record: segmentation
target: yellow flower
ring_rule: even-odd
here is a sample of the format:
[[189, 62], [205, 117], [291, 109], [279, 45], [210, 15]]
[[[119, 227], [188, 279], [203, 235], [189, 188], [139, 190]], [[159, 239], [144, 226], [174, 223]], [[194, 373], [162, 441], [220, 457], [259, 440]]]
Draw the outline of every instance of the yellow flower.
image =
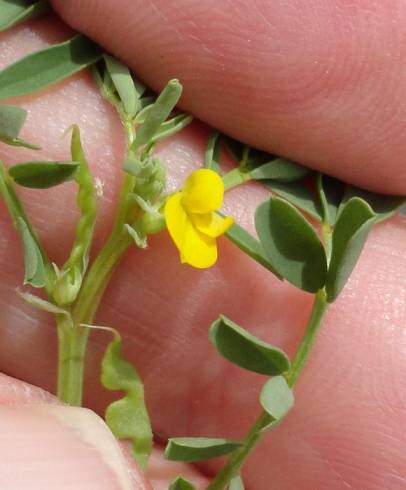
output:
[[209, 268], [217, 261], [217, 251], [216, 238], [223, 234], [233, 223], [233, 217], [222, 217], [214, 212], [220, 208], [223, 202], [224, 186], [221, 177], [211, 169], [200, 169], [195, 171], [188, 177], [182, 190], [174, 194], [167, 199], [165, 207], [165, 219], [170, 236], [179, 250], [181, 262], [189, 264], [197, 268]]

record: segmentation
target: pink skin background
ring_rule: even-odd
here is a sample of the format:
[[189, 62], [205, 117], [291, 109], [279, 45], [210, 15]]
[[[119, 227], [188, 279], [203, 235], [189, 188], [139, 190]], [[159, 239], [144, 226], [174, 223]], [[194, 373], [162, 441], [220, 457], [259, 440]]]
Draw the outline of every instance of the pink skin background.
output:
[[[397, 60], [403, 59], [405, 42], [398, 23], [406, 14], [400, 2], [307, 2], [305, 11], [297, 2], [273, 2], [272, 13], [268, 2], [252, 2], [248, 11], [241, 2], [105, 1], [102, 9], [99, 2], [56, 2], [68, 24], [87, 32], [128, 63], [152, 86], [159, 89], [169, 77], [178, 76], [185, 85], [184, 106], [202, 119], [252, 143], [303, 161], [362, 186], [389, 192], [406, 192], [406, 175], [401, 157], [404, 153], [404, 74]], [[245, 479], [249, 490], [282, 489], [404, 489], [406, 477], [405, 438], [406, 409], [405, 377], [406, 273], [406, 219], [398, 217], [376, 228], [343, 294], [329, 312], [310, 361], [296, 389], [297, 405], [281, 426], [262, 442], [246, 468]], [[180, 265], [174, 246], [165, 235], [151, 238], [148, 251], [130, 249], [114, 277], [96, 322], [118, 328], [124, 336], [125, 355], [137, 364], [146, 384], [147, 400], [158, 441], [170, 436], [193, 435], [241, 437], [259, 412], [257, 394], [264, 379], [228, 364], [216, 354], [207, 339], [207, 328], [219, 313], [225, 313], [257, 335], [282, 347], [293, 356], [311, 307], [311, 296], [275, 279], [222, 239], [217, 267], [203, 272]], [[111, 108], [101, 100], [88, 76], [83, 74], [38, 95], [19, 99], [30, 115], [22, 136], [41, 145], [44, 159], [66, 159], [70, 142], [60, 136], [72, 122], [80, 125], [87, 156], [102, 187], [95, 251], [108, 231], [119, 186], [124, 145], [120, 124]], [[21, 251], [4, 207], [0, 213], [0, 297], [2, 316], [0, 352], [0, 370], [11, 376], [54, 392], [56, 339], [51, 318], [24, 305], [14, 291], [22, 279]], [[45, 192], [25, 191], [21, 193], [52, 259], [61, 264], [69, 249], [77, 217], [72, 184]], [[18, 439], [37, 437], [45, 451], [51, 443], [40, 434], [55, 434], [55, 426], [38, 425], [24, 408], [28, 403], [53, 404], [53, 399], [39, 390], [6, 377], [1, 380], [0, 419], [10, 432], [0, 438], [0, 452], [15, 455], [16, 472], [31, 459], [18, 460]], [[53, 16], [18, 28], [0, 36], [0, 66], [4, 66], [27, 52], [68, 37], [72, 33]], [[208, 130], [198, 122], [160, 148], [161, 157], [168, 163], [170, 189], [178, 187], [190, 170], [200, 165]], [[90, 345], [85, 405], [101, 413], [110, 397], [98, 385], [98, 365], [108, 335], [94, 333]], [[260, 187], [250, 186], [230, 192], [224, 208], [252, 231], [252, 212], [266, 194]], [[73, 472], [63, 461], [75, 458], [76, 448], [69, 428], [58, 428], [61, 451], [53, 453], [59, 462], [61, 475]], [[90, 488], [79, 471], [91, 471], [98, 488], [113, 488], [100, 459], [100, 472], [96, 461], [89, 470], [78, 461], [76, 488]], [[156, 455], [151, 476], [154, 488], [163, 488], [179, 468], [169, 467]], [[2, 146], [1, 157], [7, 164], [39, 157], [36, 153]], [[219, 461], [201, 464], [202, 476], [217, 470]], [[182, 470], [193, 474], [200, 489], [206, 480], [194, 469]], [[148, 488], [140, 476], [134, 476], [133, 488]], [[4, 406], [12, 404], [21, 408], [12, 413]], [[68, 480], [61, 477], [61, 487], [71, 488]], [[47, 474], [48, 466], [37, 471]]]

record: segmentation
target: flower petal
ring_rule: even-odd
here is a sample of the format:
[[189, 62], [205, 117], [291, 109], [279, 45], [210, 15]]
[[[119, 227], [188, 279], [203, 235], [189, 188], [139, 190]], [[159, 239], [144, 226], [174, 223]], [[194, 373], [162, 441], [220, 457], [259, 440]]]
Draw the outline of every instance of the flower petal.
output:
[[227, 217], [223, 217], [216, 213], [208, 213], [206, 214], [195, 214], [189, 215], [192, 221], [197, 230], [206, 235], [213, 238], [217, 238], [226, 232], [228, 228], [232, 225], [234, 221], [232, 217], [228, 216]]
[[169, 233], [180, 252], [180, 258], [182, 263], [187, 263], [196, 268], [207, 268], [213, 266], [217, 259], [217, 248], [215, 239], [205, 235], [196, 229], [182, 205], [181, 201], [182, 197], [182, 193], [176, 193], [167, 199], [165, 207], [165, 217]]
[[182, 204], [188, 212], [202, 214], [211, 212], [220, 208], [223, 202], [224, 190], [224, 185], [221, 177], [215, 171], [208, 169], [200, 169], [191, 173], [186, 180], [182, 193]]

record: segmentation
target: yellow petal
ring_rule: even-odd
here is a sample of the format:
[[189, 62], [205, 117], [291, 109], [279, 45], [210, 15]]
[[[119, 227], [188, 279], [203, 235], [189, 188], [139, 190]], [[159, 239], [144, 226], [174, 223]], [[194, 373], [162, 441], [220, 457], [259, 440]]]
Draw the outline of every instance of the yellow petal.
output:
[[221, 207], [223, 201], [224, 191], [224, 187], [222, 179], [215, 171], [208, 169], [200, 169], [191, 173], [186, 180], [182, 193], [183, 196], [182, 203], [186, 210], [191, 213], [208, 213], [218, 209]]
[[223, 217], [216, 213], [209, 213], [205, 214], [191, 214], [190, 217], [195, 227], [202, 233], [212, 238], [216, 238], [224, 234], [227, 230], [234, 222], [233, 218], [229, 216]]
[[180, 253], [180, 258], [182, 263], [187, 263], [196, 268], [207, 268], [213, 266], [217, 259], [217, 248], [215, 239], [205, 235], [197, 230], [194, 226], [188, 215], [185, 211], [181, 203], [182, 193], [176, 193], [167, 199], [165, 207], [165, 217], [167, 226], [169, 233]]

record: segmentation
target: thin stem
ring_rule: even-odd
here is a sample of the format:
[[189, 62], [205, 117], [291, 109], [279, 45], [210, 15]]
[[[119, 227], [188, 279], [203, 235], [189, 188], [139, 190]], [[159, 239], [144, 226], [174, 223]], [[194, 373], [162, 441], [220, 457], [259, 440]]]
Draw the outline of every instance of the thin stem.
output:
[[235, 168], [223, 175], [223, 182], [225, 190], [229, 190], [237, 186], [247, 182], [251, 180], [250, 172], [243, 171], [239, 168]]
[[[264, 433], [260, 430], [269, 424], [276, 425], [277, 421], [272, 422], [273, 419], [265, 412], [262, 412], [250, 430], [243, 442], [242, 447], [238, 449], [231, 455], [230, 459], [207, 488], [207, 490], [221, 490], [225, 489], [235, 475], [239, 473], [245, 461], [252, 450], [258, 443]], [[327, 306], [325, 291], [322, 289], [316, 294], [311, 314], [307, 325], [306, 330], [295, 356], [290, 369], [284, 376], [290, 387], [293, 387], [304, 367], [310, 352], [314, 344], [321, 325], [321, 321], [326, 310]]]

